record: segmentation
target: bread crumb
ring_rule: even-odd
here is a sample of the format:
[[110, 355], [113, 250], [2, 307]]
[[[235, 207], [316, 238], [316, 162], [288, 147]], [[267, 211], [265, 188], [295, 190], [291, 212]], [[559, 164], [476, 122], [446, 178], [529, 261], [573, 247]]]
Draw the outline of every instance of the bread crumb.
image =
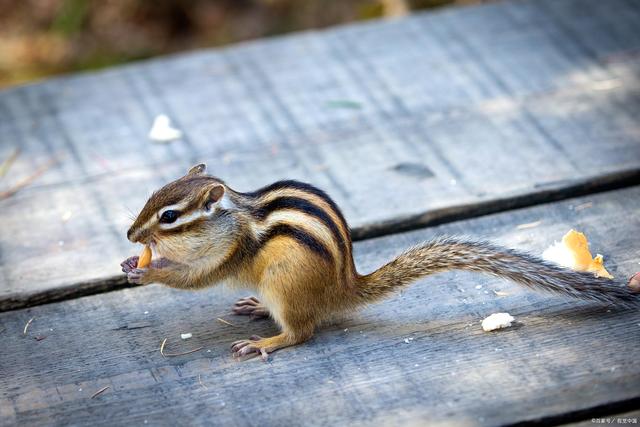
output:
[[190, 338], [192, 337], [192, 333], [183, 333], [185, 334], [181, 334], [181, 339], [185, 340]]
[[170, 142], [174, 140], [180, 139], [182, 136], [182, 131], [171, 126], [171, 121], [168, 116], [162, 114], [157, 116], [154, 120], [151, 130], [149, 131], [148, 138], [156, 142]]
[[494, 313], [489, 316], [482, 321], [482, 327], [485, 332], [487, 332], [499, 329], [510, 327], [512, 323], [515, 319], [510, 314], [506, 313]]
[[564, 235], [561, 242], [556, 242], [544, 251], [542, 255], [543, 259], [577, 271], [590, 272], [594, 273], [598, 277], [605, 277], [613, 280], [613, 275], [608, 273], [603, 264], [603, 256], [598, 253], [594, 259], [589, 250], [589, 244], [585, 234], [572, 229]]

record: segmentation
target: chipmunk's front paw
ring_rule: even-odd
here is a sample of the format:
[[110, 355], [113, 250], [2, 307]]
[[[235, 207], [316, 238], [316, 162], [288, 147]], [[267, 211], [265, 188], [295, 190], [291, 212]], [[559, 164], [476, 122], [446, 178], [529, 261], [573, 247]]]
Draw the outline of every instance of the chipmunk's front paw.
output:
[[128, 274], [130, 272], [136, 268], [139, 260], [139, 256], [131, 256], [125, 260], [120, 264], [123, 272]]
[[149, 269], [141, 269], [135, 268], [127, 272], [127, 279], [129, 283], [134, 284], [141, 285], [151, 283], [144, 279]]
[[166, 279], [166, 275], [163, 269], [176, 266], [176, 263], [165, 258], [163, 258], [152, 260], [149, 266], [145, 268], [137, 268], [138, 257], [136, 256], [126, 260], [121, 264], [123, 273], [124, 271], [127, 275], [128, 282], [132, 284], [143, 285], [150, 284], [157, 281], [162, 282]]

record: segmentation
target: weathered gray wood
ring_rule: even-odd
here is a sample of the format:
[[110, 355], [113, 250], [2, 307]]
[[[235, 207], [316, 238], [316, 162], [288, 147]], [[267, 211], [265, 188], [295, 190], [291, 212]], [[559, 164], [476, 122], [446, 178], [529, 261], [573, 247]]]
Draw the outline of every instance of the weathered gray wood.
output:
[[[54, 156], [60, 162], [28, 188], [0, 204], [4, 216], [0, 242], [0, 311], [120, 284], [118, 262], [133, 251], [124, 238], [130, 212], [137, 212], [151, 191], [199, 161], [208, 161], [211, 171], [243, 191], [283, 178], [307, 180], [327, 190], [340, 203], [358, 238], [539, 201], [547, 197], [566, 197], [567, 189], [597, 186], [605, 180], [615, 185], [640, 177], [640, 83], [636, 50], [639, 46], [640, 13], [633, 2], [588, 0], [506, 2], [413, 16], [396, 22], [374, 22], [244, 44], [232, 48], [186, 54], [0, 92], [0, 158], [6, 158], [16, 145], [24, 150], [1, 185], [8, 187]], [[145, 140], [153, 116], [166, 112], [186, 134], [184, 140], [160, 147]]]
[[[237, 294], [224, 294], [219, 288], [200, 292], [181, 292], [154, 285], [97, 295], [0, 314], [1, 341], [0, 414], [4, 424], [37, 425], [55, 423], [61, 425], [260, 425], [499, 425], [531, 420], [557, 420], [562, 414], [579, 412], [591, 419], [589, 408], [617, 407], [640, 397], [640, 313], [636, 310], [619, 310], [530, 292], [491, 277], [461, 273], [449, 273], [422, 280], [398, 296], [322, 328], [308, 344], [276, 352], [268, 364], [257, 360], [240, 363], [231, 360], [229, 342], [254, 334], [271, 335], [276, 329], [269, 321], [253, 321], [226, 315]], [[355, 243], [356, 260], [360, 271], [371, 271], [410, 245], [438, 235], [453, 234], [492, 239], [503, 244], [539, 253], [573, 226], [589, 235], [593, 251], [603, 253], [606, 267], [621, 279], [639, 269], [640, 187], [628, 189], [526, 209]], [[508, 311], [519, 321], [517, 326], [498, 333], [483, 333], [478, 322], [490, 313]], [[203, 346], [201, 351], [176, 358], [163, 358], [158, 351], [163, 338], [169, 339], [165, 352], [179, 352]], [[180, 333], [193, 332], [193, 339], [181, 341]], [[107, 385], [111, 388], [91, 400], [91, 395]], [[25, 337], [22, 330], [30, 318], [34, 318]], [[224, 316], [234, 327], [215, 321]], [[535, 228], [517, 228], [541, 220]], [[508, 296], [497, 296], [494, 291], [506, 292]]]
[[611, 424], [616, 425], [636, 425], [640, 424], [640, 410], [616, 414], [609, 414], [591, 418], [587, 420], [580, 422], [568, 424], [573, 427], [581, 427], [601, 425]]

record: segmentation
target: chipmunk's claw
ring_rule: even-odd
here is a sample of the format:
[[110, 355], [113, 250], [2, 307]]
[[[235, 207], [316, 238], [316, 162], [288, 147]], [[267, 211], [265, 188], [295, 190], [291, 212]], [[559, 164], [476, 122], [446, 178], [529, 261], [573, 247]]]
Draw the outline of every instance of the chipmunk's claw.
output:
[[239, 315], [248, 315], [255, 319], [269, 317], [269, 312], [267, 308], [263, 305], [254, 297], [247, 297], [239, 300], [235, 303], [232, 309], [233, 313]]
[[267, 362], [269, 350], [258, 343], [263, 340], [263, 338], [255, 335], [251, 336], [249, 340], [242, 340], [236, 341], [232, 344], [231, 348], [234, 357], [241, 358], [247, 356], [251, 357], [252, 356], [259, 355], [263, 361]]
[[140, 256], [132, 256], [123, 261], [120, 265], [121, 266], [124, 273], [128, 273], [135, 269], [136, 269], [138, 263], [139, 257]]

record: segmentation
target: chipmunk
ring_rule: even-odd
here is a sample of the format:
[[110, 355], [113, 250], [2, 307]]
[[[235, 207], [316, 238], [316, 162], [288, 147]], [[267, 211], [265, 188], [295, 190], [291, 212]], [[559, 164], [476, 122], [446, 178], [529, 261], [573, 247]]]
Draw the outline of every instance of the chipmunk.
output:
[[234, 313], [260, 317], [271, 316], [281, 328], [281, 334], [268, 338], [254, 337], [232, 343], [232, 350], [235, 357], [256, 353], [265, 358], [267, 354], [281, 348], [301, 343], [309, 339], [320, 322], [337, 313], [347, 312], [380, 300], [424, 276], [455, 269], [482, 272], [506, 278], [530, 288], [599, 302], [631, 304], [638, 301], [640, 276], [636, 275], [627, 288], [607, 279], [562, 268], [525, 253], [487, 243], [453, 238], [440, 238], [411, 248], [370, 274], [362, 275], [357, 272], [353, 261], [350, 231], [339, 208], [326, 193], [310, 185], [296, 181], [280, 181], [253, 192], [244, 193], [233, 190], [222, 180], [206, 174], [206, 165], [200, 164], [190, 169], [186, 175], [166, 185], [151, 196], [127, 233], [128, 240], [151, 245], [155, 257], [148, 268], [137, 269], [137, 256], [128, 258], [121, 265], [130, 282], [137, 284], [161, 283], [178, 289], [200, 289], [221, 282], [250, 288], [260, 296], [241, 299], [234, 306]]

